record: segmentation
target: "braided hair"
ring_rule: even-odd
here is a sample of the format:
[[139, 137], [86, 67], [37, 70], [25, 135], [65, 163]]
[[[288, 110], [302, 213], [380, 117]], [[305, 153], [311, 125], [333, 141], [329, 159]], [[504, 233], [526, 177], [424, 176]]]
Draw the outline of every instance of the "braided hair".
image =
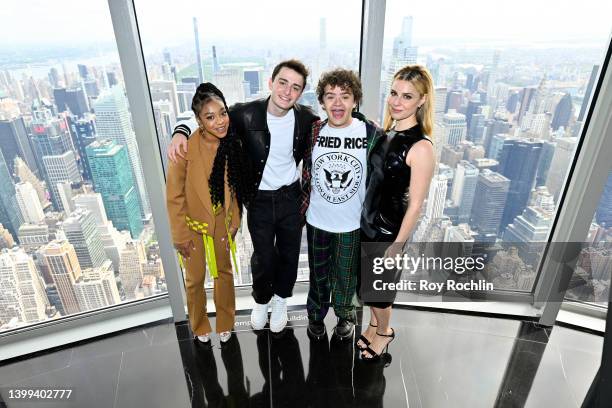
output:
[[[247, 207], [255, 194], [253, 174], [250, 161], [243, 147], [242, 142], [235, 133], [230, 121], [226, 136], [221, 139], [214, 159], [212, 171], [209, 180], [210, 195], [213, 206], [224, 206], [225, 200], [225, 175], [227, 169], [227, 178], [231, 193], [236, 197], [241, 213], [243, 205]], [[223, 103], [225, 109], [229, 112], [223, 93], [212, 83], [201, 83], [198, 87], [192, 101], [192, 109], [197, 118], [203, 106], [211, 100], [215, 99]]]

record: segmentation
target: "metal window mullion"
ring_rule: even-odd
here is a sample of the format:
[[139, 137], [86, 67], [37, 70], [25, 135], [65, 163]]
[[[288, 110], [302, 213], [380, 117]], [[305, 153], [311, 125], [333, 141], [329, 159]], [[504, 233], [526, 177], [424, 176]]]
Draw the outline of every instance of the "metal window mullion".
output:
[[382, 61], [386, 5], [386, 0], [363, 0], [362, 30], [360, 64], [360, 73], [362, 85], [363, 96], [363, 100], [359, 110], [367, 117], [374, 120], [377, 118], [379, 109]]
[[176, 253], [173, 246], [165, 202], [165, 181], [159, 148], [150, 92], [134, 4], [134, 0], [108, 0], [118, 50], [138, 146], [148, 195], [160, 249], [160, 254], [165, 273], [169, 299], [175, 322], [186, 320], [184, 293], [181, 274]]

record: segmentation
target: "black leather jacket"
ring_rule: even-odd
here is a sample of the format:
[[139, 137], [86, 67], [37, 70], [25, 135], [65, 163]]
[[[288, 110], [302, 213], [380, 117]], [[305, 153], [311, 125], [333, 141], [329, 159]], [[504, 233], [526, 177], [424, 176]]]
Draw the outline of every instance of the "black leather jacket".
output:
[[[269, 97], [245, 103], [236, 103], [229, 108], [231, 125], [242, 140], [248, 155], [252, 161], [253, 168], [255, 172], [255, 183], [258, 188], [270, 150], [271, 135], [267, 125], [267, 109]], [[295, 104], [293, 108], [295, 115], [295, 122], [293, 146], [293, 155], [297, 166], [303, 158], [307, 145], [310, 141], [310, 135], [313, 123], [320, 118], [307, 106]], [[180, 133], [188, 137], [196, 121], [178, 123], [173, 134]]]

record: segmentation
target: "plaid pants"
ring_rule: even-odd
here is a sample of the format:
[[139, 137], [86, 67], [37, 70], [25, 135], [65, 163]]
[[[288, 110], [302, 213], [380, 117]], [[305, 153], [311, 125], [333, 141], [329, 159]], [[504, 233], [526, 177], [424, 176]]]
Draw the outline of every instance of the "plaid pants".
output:
[[308, 258], [310, 273], [310, 286], [307, 303], [308, 319], [316, 321], [322, 321], [329, 310], [331, 295], [331, 303], [337, 316], [355, 322], [356, 318], [353, 300], [356, 291], [357, 277], [359, 272], [360, 250], [360, 230], [343, 233], [334, 233], [321, 230], [307, 223]]

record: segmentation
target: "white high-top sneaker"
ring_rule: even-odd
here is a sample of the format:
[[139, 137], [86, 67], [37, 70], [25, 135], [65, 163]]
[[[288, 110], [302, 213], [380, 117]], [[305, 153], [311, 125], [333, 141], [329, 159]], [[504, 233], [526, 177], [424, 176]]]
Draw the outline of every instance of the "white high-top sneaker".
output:
[[265, 326], [268, 320], [268, 304], [263, 304], [255, 303], [252, 310], [250, 323], [254, 330], [262, 330]]
[[270, 330], [275, 333], [281, 332], [285, 327], [287, 323], [288, 319], [287, 312], [287, 300], [276, 295], [274, 295], [271, 301], [272, 303], [272, 310], [270, 320]]

